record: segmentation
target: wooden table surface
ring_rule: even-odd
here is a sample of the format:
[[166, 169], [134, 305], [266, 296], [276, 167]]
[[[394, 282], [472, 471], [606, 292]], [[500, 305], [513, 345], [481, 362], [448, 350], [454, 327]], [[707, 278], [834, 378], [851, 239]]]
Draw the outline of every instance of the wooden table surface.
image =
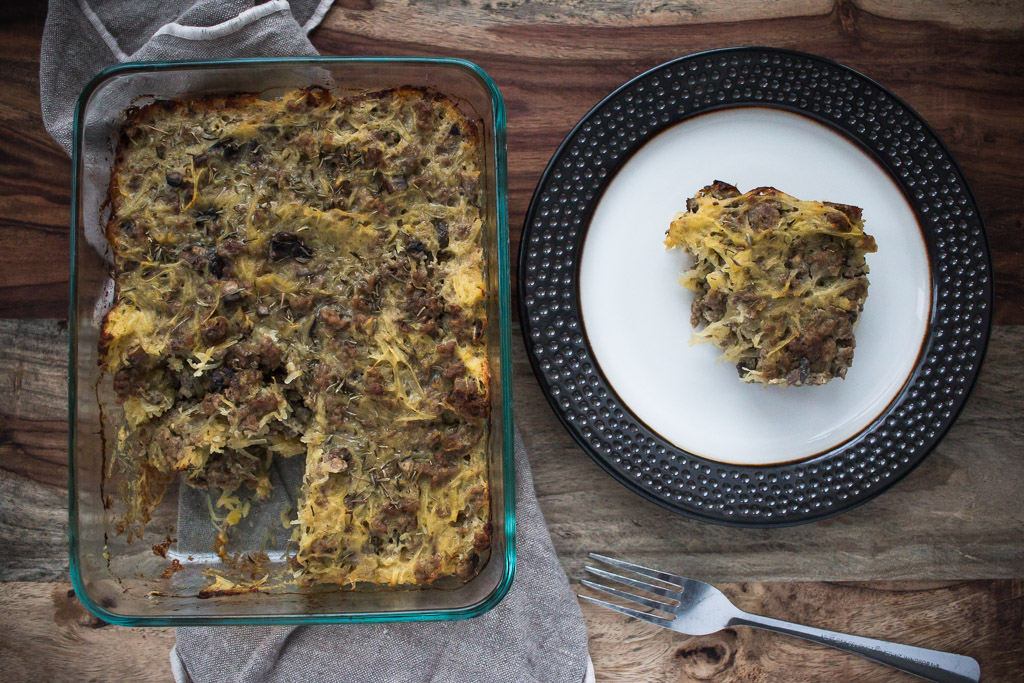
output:
[[[544, 401], [517, 340], [515, 371], [516, 417], [531, 455], [538, 495], [560, 557], [575, 582], [588, 550], [604, 551], [718, 582], [743, 608], [815, 625], [972, 655], [981, 662], [984, 681], [1014, 681], [1024, 674], [1024, 333], [1024, 4], [1015, 0], [916, 0], [895, 4], [885, 0], [741, 0], [701, 3], [610, 0], [413, 2], [338, 0], [310, 39], [324, 55], [449, 55], [471, 59], [489, 72], [503, 92], [509, 112], [510, 215], [515, 250], [527, 204], [547, 160], [576, 120], [620, 83], [669, 59], [705, 49], [738, 45], [770, 45], [812, 52], [840, 61], [883, 83], [916, 109], [948, 144], [971, 182], [987, 225], [995, 267], [996, 303], [992, 343], [981, 378], [957, 426], [924, 463], [883, 497], [828, 522], [782, 530], [731, 530], [680, 518], [638, 498], [605, 475], [574, 445]], [[70, 162], [43, 128], [39, 106], [38, 59], [45, 7], [9, 3], [0, 10], [0, 276], [0, 605], [0, 679], [169, 679], [170, 629], [126, 629], [104, 625], [81, 608], [68, 584], [66, 546], [66, 325]], [[584, 607], [598, 680], [761, 681], [896, 681], [913, 678], [826, 648], [743, 628], [691, 639]]]

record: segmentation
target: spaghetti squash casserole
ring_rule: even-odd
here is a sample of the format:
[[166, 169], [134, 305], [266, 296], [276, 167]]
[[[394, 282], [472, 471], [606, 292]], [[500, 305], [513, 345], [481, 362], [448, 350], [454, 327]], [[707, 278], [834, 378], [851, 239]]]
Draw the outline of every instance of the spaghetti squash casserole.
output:
[[693, 256], [693, 265], [683, 276], [680, 283], [695, 292], [691, 318], [696, 341], [710, 341], [723, 351], [722, 359], [735, 363], [742, 381], [784, 386], [819, 385], [845, 375], [853, 360], [855, 343], [854, 332], [868, 292], [868, 267], [864, 255], [877, 251], [874, 239], [864, 232], [861, 208], [828, 202], [802, 201], [768, 186], [743, 193], [728, 183], [717, 181], [686, 201], [686, 210], [676, 215], [667, 234], [666, 247], [681, 247]]
[[129, 111], [121, 133], [110, 185], [108, 238], [114, 255], [115, 299], [104, 325], [101, 358], [124, 417], [113, 447], [116, 465], [124, 472], [122, 533], [138, 534], [169, 483], [179, 476], [191, 487], [210, 488], [211, 511], [219, 526], [218, 550], [225, 558], [233, 526], [273, 490], [271, 469], [280, 458], [304, 458], [304, 479], [283, 522], [292, 528], [289, 572], [300, 584], [423, 584], [449, 575], [467, 579], [479, 572], [491, 539], [486, 451], [490, 399], [485, 337], [486, 322], [481, 199], [482, 144], [479, 126], [442, 95], [410, 87], [342, 98], [313, 87], [270, 98], [250, 94], [155, 103]]

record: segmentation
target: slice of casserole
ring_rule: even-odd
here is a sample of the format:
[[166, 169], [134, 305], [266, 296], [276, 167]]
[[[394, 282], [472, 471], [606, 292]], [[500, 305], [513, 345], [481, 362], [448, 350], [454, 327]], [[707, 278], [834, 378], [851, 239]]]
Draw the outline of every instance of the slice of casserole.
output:
[[853, 360], [855, 344], [854, 332], [868, 292], [866, 254], [876, 252], [875, 240], [864, 232], [861, 208], [828, 202], [801, 201], [772, 187], [760, 187], [745, 193], [726, 183], [717, 180], [686, 201], [686, 211], [676, 214], [665, 239], [667, 248], [681, 247], [693, 256], [693, 266], [681, 276], [681, 284], [695, 292], [691, 318], [696, 341], [710, 341], [723, 351], [722, 358], [735, 364], [742, 381], [784, 386], [821, 385], [836, 377], [844, 378]]

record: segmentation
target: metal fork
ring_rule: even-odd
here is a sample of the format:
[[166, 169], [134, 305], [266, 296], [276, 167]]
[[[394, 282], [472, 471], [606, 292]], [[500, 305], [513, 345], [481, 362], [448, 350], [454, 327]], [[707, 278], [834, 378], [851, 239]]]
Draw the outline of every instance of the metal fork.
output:
[[586, 580], [581, 583], [588, 587], [673, 616], [668, 617], [610, 603], [580, 594], [581, 599], [644, 621], [691, 636], [707, 635], [732, 626], [752, 626], [831, 646], [939, 683], [976, 683], [980, 676], [980, 667], [976, 660], [969, 657], [810, 627], [744, 612], [733, 605], [723, 593], [709, 584], [590, 552], [590, 558], [654, 579], [667, 585], [656, 584], [587, 566], [586, 572], [673, 601], [665, 602]]

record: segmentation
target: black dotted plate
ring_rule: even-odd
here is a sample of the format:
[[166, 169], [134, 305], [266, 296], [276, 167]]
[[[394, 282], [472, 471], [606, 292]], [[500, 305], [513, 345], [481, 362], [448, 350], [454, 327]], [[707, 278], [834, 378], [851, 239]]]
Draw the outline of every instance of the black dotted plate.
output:
[[[989, 339], [993, 296], [991, 256], [977, 206], [960, 168], [932, 129], [908, 106], [883, 87], [847, 67], [819, 57], [773, 48], [734, 48], [698, 54], [669, 62], [632, 80], [608, 96], [580, 121], [555, 153], [537, 187], [527, 215], [519, 257], [519, 301], [525, 344], [540, 385], [569, 433], [600, 466], [633, 491], [676, 512], [712, 522], [749, 526], [789, 525], [818, 520], [845, 511], [881, 493], [920, 462], [953, 424], [977, 376]], [[723, 464], [685, 452], [655, 434], [619, 400], [598, 368], [583, 332], [577, 274], [585, 235], [599, 199], [613, 176], [648, 139], [683, 119], [718, 109], [751, 105], [775, 107], [809, 116], [853, 140], [889, 171], [913, 207], [925, 236], [933, 282], [930, 326], [915, 369], [893, 403], [862, 433], [825, 453], [796, 463], [751, 467]]]

